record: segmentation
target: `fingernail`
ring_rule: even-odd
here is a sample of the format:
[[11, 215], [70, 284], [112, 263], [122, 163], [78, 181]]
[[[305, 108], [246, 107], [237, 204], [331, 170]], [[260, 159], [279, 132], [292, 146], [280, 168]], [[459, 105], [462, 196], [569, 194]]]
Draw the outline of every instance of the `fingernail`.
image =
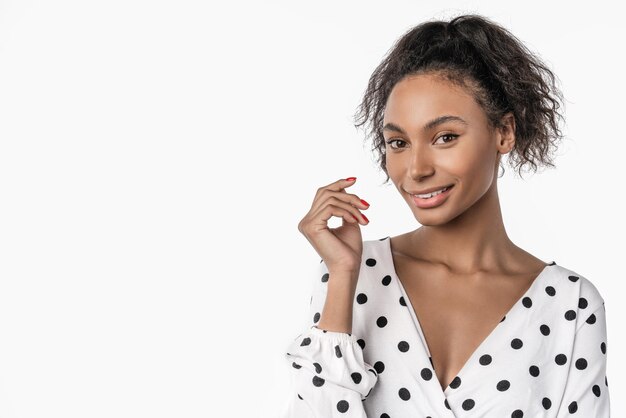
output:
[[369, 222], [368, 218], [363, 214], [362, 213], [363, 218], [367, 221], [365, 222]]
[[344, 180], [348, 181], [352, 181], [356, 180], [356, 177], [349, 177]]
[[362, 199], [360, 199], [363, 204], [367, 206], [369, 206], [369, 203]]

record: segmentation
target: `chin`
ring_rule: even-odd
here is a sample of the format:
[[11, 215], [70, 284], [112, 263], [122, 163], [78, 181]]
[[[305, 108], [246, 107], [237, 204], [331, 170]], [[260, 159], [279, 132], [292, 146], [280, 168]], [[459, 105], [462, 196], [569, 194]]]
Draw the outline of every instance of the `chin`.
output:
[[450, 221], [447, 219], [424, 219], [416, 218], [419, 224], [423, 226], [441, 226], [446, 224]]
[[450, 213], [449, 208], [440, 208], [424, 209], [413, 207], [411, 209], [413, 213], [415, 218], [420, 225], [427, 226], [439, 226], [444, 225], [450, 222], [456, 218], [459, 214]]

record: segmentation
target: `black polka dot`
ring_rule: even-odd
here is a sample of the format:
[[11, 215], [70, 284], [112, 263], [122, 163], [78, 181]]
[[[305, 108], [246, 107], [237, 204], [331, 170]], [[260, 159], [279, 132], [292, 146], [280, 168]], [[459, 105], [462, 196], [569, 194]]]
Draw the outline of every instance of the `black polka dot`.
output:
[[564, 316], [566, 320], [570, 321], [575, 319], [576, 317], [576, 311], [572, 310], [569, 310], [565, 312]]
[[587, 320], [586, 319], [586, 323], [590, 324], [594, 324], [596, 322], [596, 318], [595, 314], [591, 314]]
[[342, 353], [339, 345], [336, 345], [335, 348], [335, 353], [337, 358], [341, 358], [342, 357]]
[[518, 338], [514, 338], [511, 342], [511, 347], [515, 349], [520, 349], [523, 345], [523, 341]]
[[297, 395], [300, 400], [304, 400], [303, 399], [300, 394], [297, 394]]
[[377, 320], [376, 322], [378, 327], [382, 328], [386, 326], [388, 322], [386, 317], [384, 316], [380, 316]]
[[398, 344], [398, 347], [399, 351], [403, 352], [407, 352], [409, 350], [409, 346], [408, 342], [404, 341], [400, 341]]
[[349, 403], [348, 402], [344, 400], [340, 400], [337, 404], [337, 409], [340, 413], [344, 413], [348, 411], [349, 407]]
[[568, 277], [570, 281], [575, 282], [579, 280], [579, 277], [577, 276], [571, 275]]
[[548, 325], [544, 324], [543, 323], [540, 327], [540, 331], [544, 336], [548, 336], [550, 333], [550, 329]]
[[600, 349], [603, 354], [606, 354], [606, 343], [604, 342], [603, 341], [600, 345]]
[[405, 388], [400, 388], [398, 392], [399, 396], [402, 400], [407, 401], [409, 400], [411, 396], [409, 391]]
[[313, 364], [315, 368], [317, 374], [318, 372], [318, 374], [322, 372], [322, 368], [320, 364], [316, 362], [314, 363]]
[[326, 381], [322, 378], [318, 376], [314, 376], [312, 379], [312, 381], [313, 385], [317, 387], [321, 387], [325, 382]]
[[572, 401], [568, 406], [568, 409], [569, 413], [574, 413], [578, 410], [578, 406], [576, 401]]
[[578, 307], [581, 309], [585, 309], [588, 305], [588, 301], [584, 297], [580, 297], [579, 300]]
[[454, 389], [458, 388], [461, 384], [461, 380], [459, 376], [456, 376], [451, 382], [449, 385], [450, 388]]
[[326, 273], [322, 275], [321, 280], [323, 283], [328, 282], [329, 277], [329, 273]]
[[463, 401], [462, 406], [463, 410], [467, 411], [472, 409], [475, 405], [475, 401], [474, 400], [470, 398]]
[[547, 410], [550, 409], [552, 405], [552, 403], [550, 399], [546, 397], [545, 396], [542, 400], [542, 405], [546, 411]]
[[567, 356], [564, 354], [557, 354], [559, 355], [555, 356], [555, 361], [557, 365], [564, 365], [567, 361]]
[[381, 414], [380, 418], [390, 418], [390, 416], [388, 414], [384, 413], [382, 414]]
[[296, 369], [301, 369], [299, 368], [303, 367], [295, 362], [293, 362], [292, 365], [292, 367]]
[[506, 315], [504, 316], [503, 317], [500, 321], [501, 322], [502, 322], [506, 319]]
[[401, 296], [399, 300], [399, 303], [403, 306], [407, 306], [406, 302], [403, 296]]
[[320, 316], [321, 316], [319, 312], [318, 312], [316, 313], [315, 313], [313, 318], [313, 322], [316, 323], [320, 320]]
[[540, 372], [539, 366], [533, 365], [529, 367], [529, 372], [531, 376], [535, 377], [539, 376]]
[[365, 263], [367, 266], [372, 267], [376, 265], [376, 260], [372, 258], [368, 258]]
[[351, 377], [355, 384], [359, 384], [360, 383], [362, 379], [362, 375], [360, 373], [356, 372], [355, 372], [351, 374]]
[[524, 307], [529, 308], [532, 306], [532, 299], [529, 297], [527, 296], [522, 299], [522, 303]]
[[556, 292], [555, 288], [551, 286], [547, 286], [545, 289], [546, 293], [550, 296], [555, 296]]
[[601, 391], [599, 385], [598, 386], [597, 384], [592, 387], [592, 391], [596, 397], [600, 397], [601, 393]]
[[387, 276], [384, 276], [381, 282], [384, 286], [388, 286], [389, 285], [391, 281], [391, 276], [389, 275], [385, 275]]
[[514, 411], [513, 411], [511, 415], [511, 418], [522, 418], [523, 416], [523, 411], [518, 409]]
[[381, 361], [377, 361], [373, 366], [374, 368], [378, 374], [382, 373], [385, 369], [385, 366], [383, 362]]
[[447, 399], [444, 399], [444, 406], [449, 410], [451, 409]]
[[362, 339], [358, 339], [357, 341], [358, 345], [362, 348], [360, 349], [364, 349], [366, 345], [364, 340]]
[[300, 345], [301, 346], [307, 346], [311, 343], [311, 339], [308, 337], [307, 337], [303, 339]]
[[488, 354], [484, 354], [486, 355], [482, 355], [479, 359], [479, 363], [482, 365], [489, 365], [492, 361], [492, 357]]
[[496, 388], [499, 391], [505, 391], [509, 389], [510, 387], [510, 382], [507, 380], [502, 380], [497, 383]]
[[422, 368], [420, 372], [421, 377], [425, 380], [428, 381], [432, 378], [433, 374], [432, 370], [428, 368]]
[[368, 299], [366, 295], [363, 293], [359, 293], [357, 296], [356, 300], [358, 304], [364, 304], [366, 303]]
[[587, 360], [584, 358], [580, 358], [576, 360], [575, 365], [578, 370], [583, 370], [587, 368]]

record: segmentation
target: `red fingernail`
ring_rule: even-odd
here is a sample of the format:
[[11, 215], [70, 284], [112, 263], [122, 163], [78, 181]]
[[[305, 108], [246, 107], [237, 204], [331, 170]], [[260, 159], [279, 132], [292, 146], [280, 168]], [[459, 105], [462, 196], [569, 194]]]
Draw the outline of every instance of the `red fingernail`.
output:
[[350, 177], [346, 178], [346, 181], [352, 181], [356, 180], [356, 177]]
[[363, 214], [362, 213], [363, 218], [367, 221], [365, 222], [369, 222], [368, 218]]
[[358, 222], [358, 219], [353, 215], [352, 215], [354, 219]]
[[369, 206], [369, 203], [362, 199], [360, 199], [363, 204], [367, 206]]

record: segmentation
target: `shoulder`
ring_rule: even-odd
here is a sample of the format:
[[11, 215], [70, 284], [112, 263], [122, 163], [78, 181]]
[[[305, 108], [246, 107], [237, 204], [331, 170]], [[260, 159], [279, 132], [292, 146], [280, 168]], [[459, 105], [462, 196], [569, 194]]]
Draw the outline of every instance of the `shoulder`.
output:
[[553, 276], [555, 292], [563, 294], [561, 300], [566, 304], [568, 308], [575, 312], [577, 321], [581, 325], [588, 318], [601, 309], [604, 309], [604, 298], [595, 283], [589, 278], [571, 269], [556, 264], [554, 267], [555, 276]]
[[593, 281], [589, 278], [575, 271], [559, 265], [555, 265], [561, 280], [566, 281], [572, 284], [575, 290], [576, 288], [581, 305], [593, 307], [597, 309], [604, 303], [604, 299], [601, 293]]
[[372, 259], [377, 261], [375, 263], [388, 263], [388, 258], [389, 244], [390, 236], [380, 238], [365, 240], [363, 242], [363, 249], [362, 262], [367, 263], [370, 259], [369, 263], [372, 264]]

